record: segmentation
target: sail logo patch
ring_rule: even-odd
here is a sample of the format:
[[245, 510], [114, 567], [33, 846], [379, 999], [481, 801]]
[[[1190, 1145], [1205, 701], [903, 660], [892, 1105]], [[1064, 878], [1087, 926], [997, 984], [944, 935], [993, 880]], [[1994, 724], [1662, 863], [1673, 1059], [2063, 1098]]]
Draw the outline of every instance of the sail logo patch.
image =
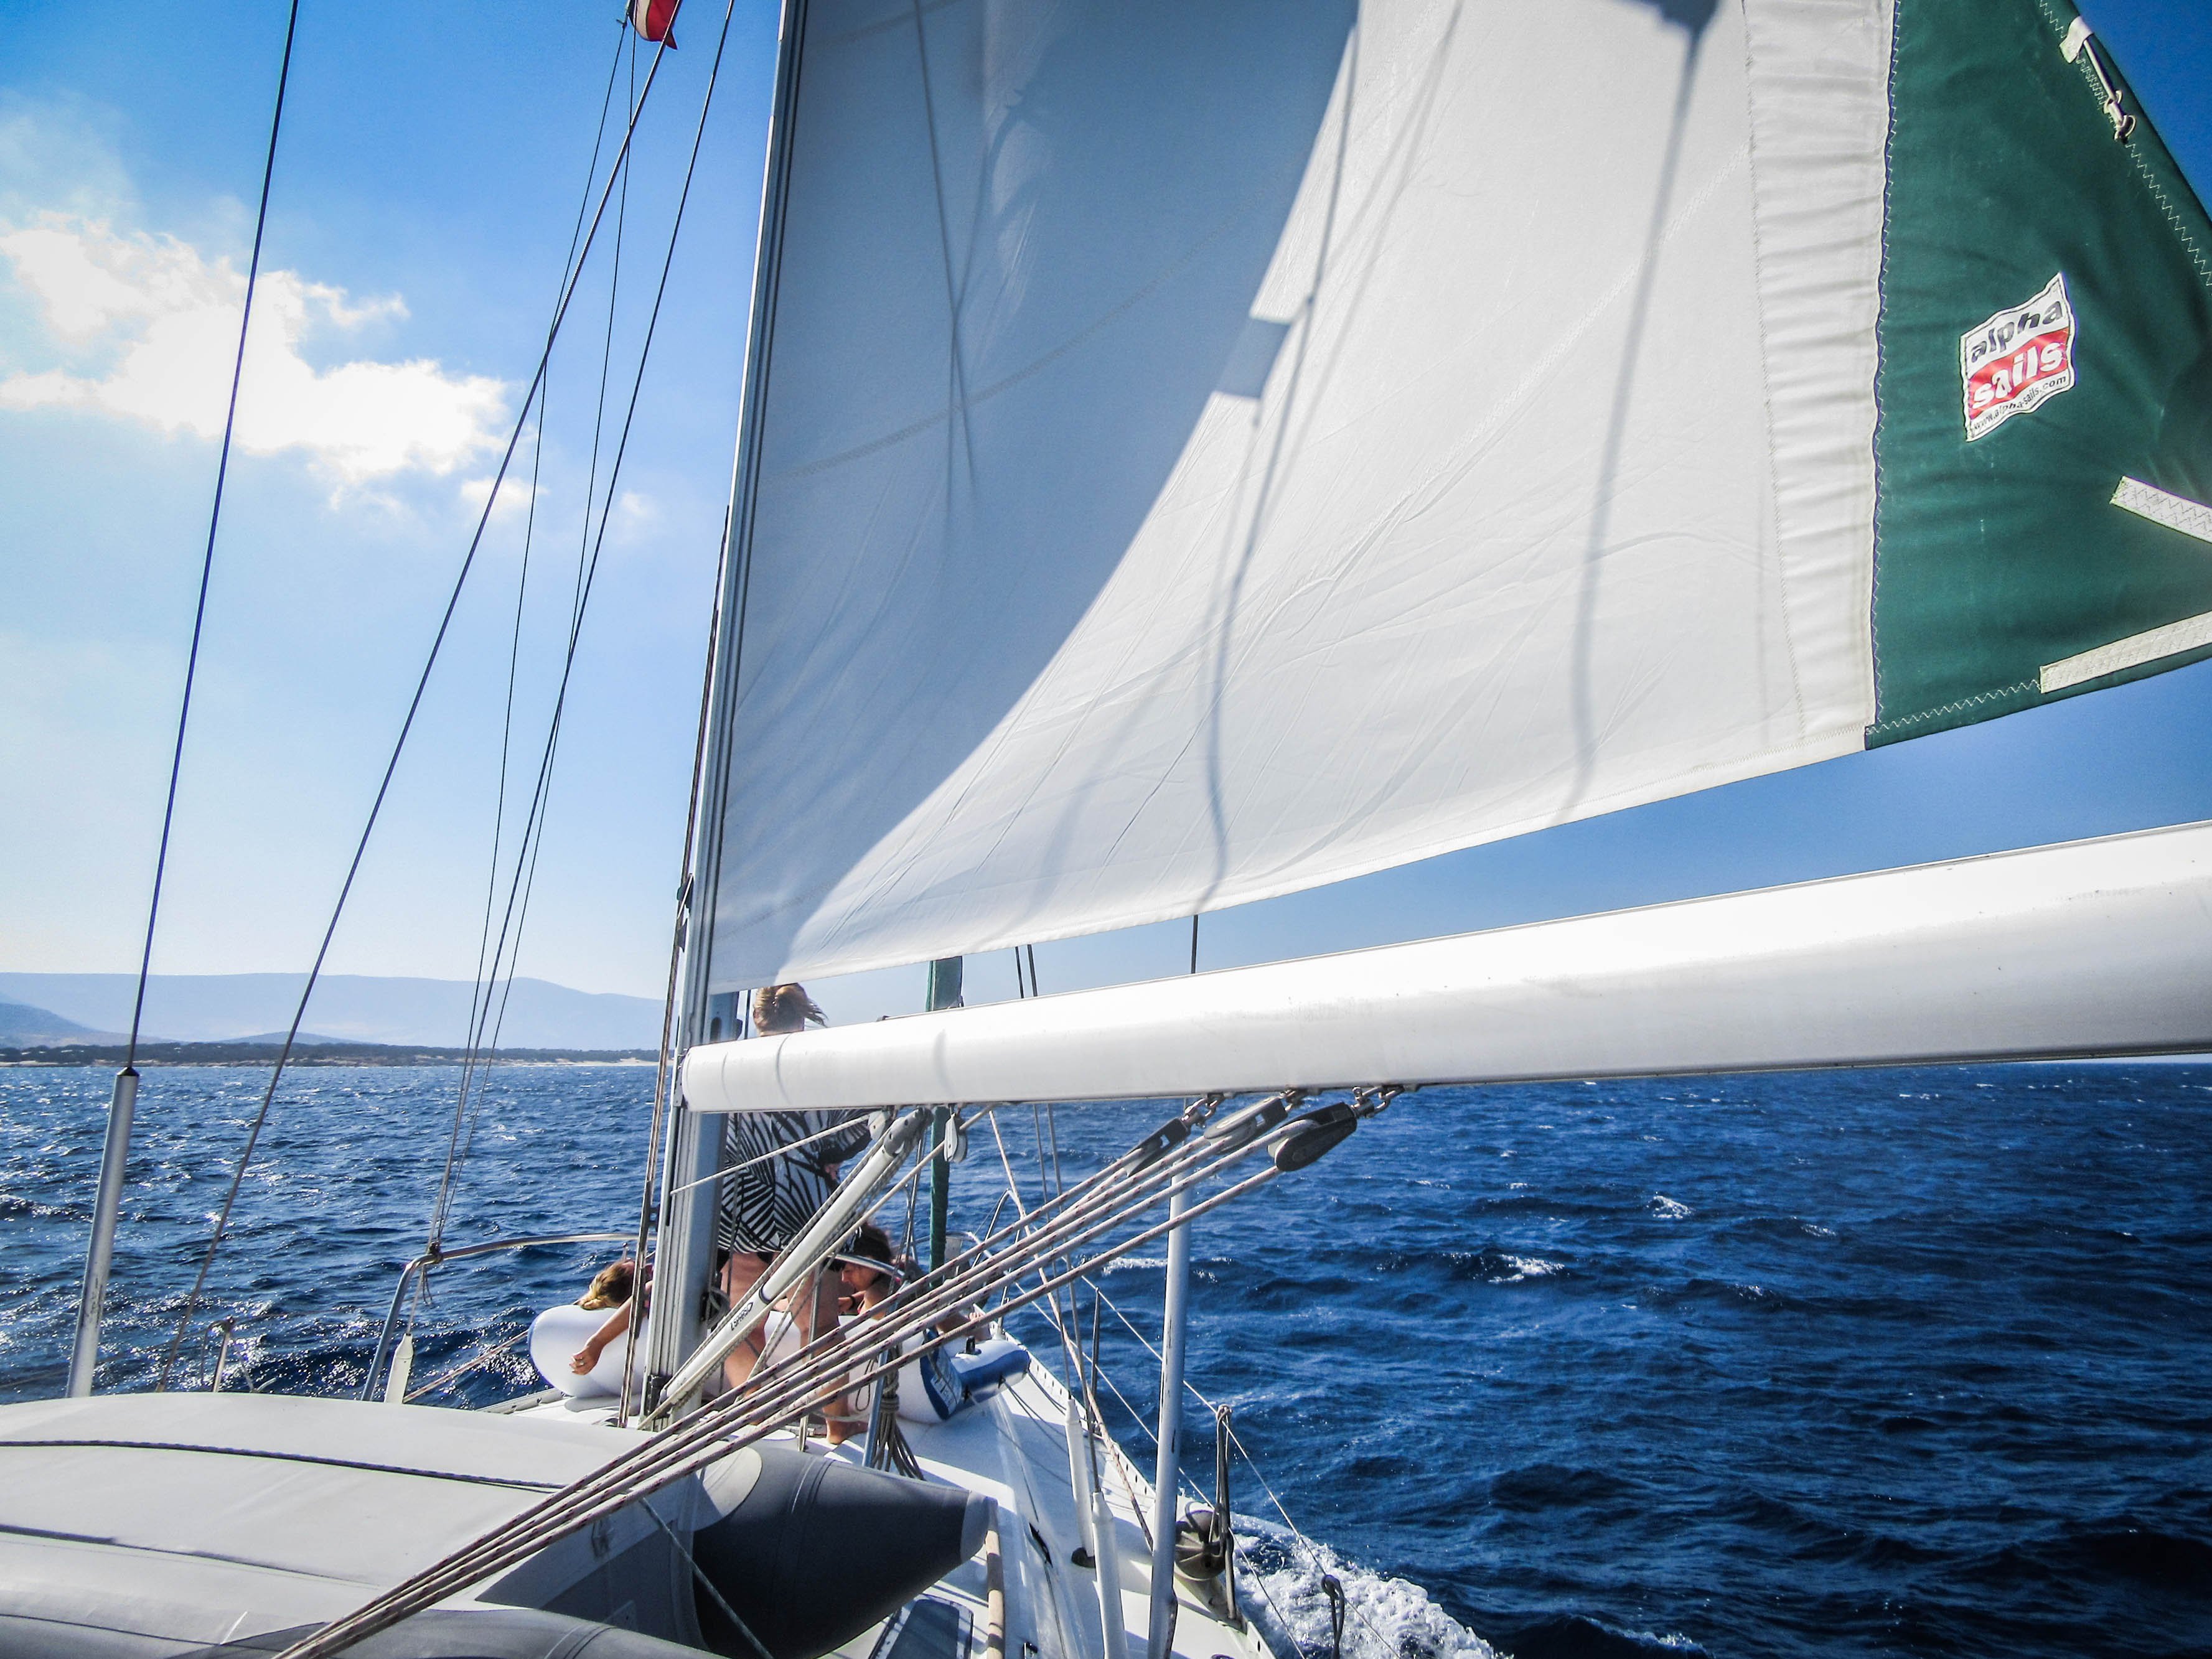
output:
[[2000, 311], [1960, 338], [1966, 440], [1971, 442], [1987, 434], [2014, 416], [2028, 413], [2074, 385], [2075, 319], [2062, 272], [2027, 303]]

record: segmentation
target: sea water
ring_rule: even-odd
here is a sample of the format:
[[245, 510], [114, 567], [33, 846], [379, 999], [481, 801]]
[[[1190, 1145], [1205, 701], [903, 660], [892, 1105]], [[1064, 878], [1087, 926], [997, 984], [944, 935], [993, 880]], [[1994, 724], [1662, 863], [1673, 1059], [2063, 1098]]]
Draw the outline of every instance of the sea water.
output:
[[[1437, 1091], [1406, 1097], [1321, 1162], [1195, 1224], [1189, 1381], [1231, 1407], [1242, 1446], [1231, 1495], [1248, 1546], [1246, 1590], [1315, 1659], [1334, 1650], [1323, 1573], [1344, 1586], [1346, 1659], [1661, 1654], [2175, 1654], [2212, 1646], [2212, 1067], [2152, 1063], [1933, 1069]], [[205, 1384], [224, 1317], [234, 1321], [228, 1387], [343, 1394], [356, 1389], [401, 1264], [422, 1251], [453, 1128], [456, 1071], [312, 1067], [286, 1079], [174, 1371], [182, 1386]], [[464, 1133], [447, 1243], [635, 1225], [653, 1073], [647, 1067], [501, 1067]], [[101, 1386], [147, 1387], [160, 1365], [265, 1078], [247, 1069], [176, 1068], [148, 1073], [117, 1252]], [[59, 1392], [109, 1086], [104, 1071], [0, 1070], [0, 1399]], [[447, 1267], [416, 1316], [415, 1385], [489, 1355], [430, 1399], [481, 1405], [537, 1385], [511, 1341], [537, 1308], [574, 1297], [608, 1246], [532, 1250]], [[1158, 1106], [1007, 1110], [976, 1129], [955, 1182], [955, 1225], [981, 1229], [1006, 1188], [999, 1148], [1031, 1202], [1053, 1162], [1073, 1181], [1161, 1120]], [[1148, 1468], [1162, 1265], [1157, 1243], [1119, 1264], [1076, 1314], [1097, 1326], [1104, 1407], [1123, 1443]], [[1182, 1455], [1191, 1480], [1212, 1486], [1212, 1421], [1193, 1401]], [[1031, 1314], [1021, 1329], [1045, 1352], [1059, 1340]]]

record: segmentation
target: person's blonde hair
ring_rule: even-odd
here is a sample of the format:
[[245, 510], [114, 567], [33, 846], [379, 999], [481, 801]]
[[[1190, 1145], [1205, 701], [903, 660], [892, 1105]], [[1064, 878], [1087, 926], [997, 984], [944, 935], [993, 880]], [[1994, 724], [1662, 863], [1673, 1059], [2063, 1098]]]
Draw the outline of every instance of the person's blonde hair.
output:
[[586, 1310], [598, 1310], [617, 1307], [629, 1301], [632, 1293], [634, 1273], [632, 1261], [626, 1258], [600, 1271], [592, 1279], [580, 1304]]
[[790, 1034], [803, 1030], [807, 1024], [826, 1024], [826, 1017], [799, 983], [787, 983], [756, 989], [751, 1002], [751, 1017], [755, 1032], [761, 1035]]

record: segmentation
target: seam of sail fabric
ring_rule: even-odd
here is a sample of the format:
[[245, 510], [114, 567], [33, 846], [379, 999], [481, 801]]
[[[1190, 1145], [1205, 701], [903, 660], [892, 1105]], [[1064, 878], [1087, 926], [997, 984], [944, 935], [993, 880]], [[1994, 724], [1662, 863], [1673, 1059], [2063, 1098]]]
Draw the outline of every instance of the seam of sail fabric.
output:
[[[2212, 224], [2107, 54], [2102, 60], [2137, 121], [2126, 142], [2117, 141], [2089, 53], [2061, 49], [2076, 15], [2063, 0], [1896, 0], [1881, 352], [1875, 636], [1879, 698], [1869, 746], [1972, 722], [2200, 660], [2212, 647], [2160, 632], [2212, 613], [2212, 549], [2188, 532], [2116, 501], [2127, 479], [2177, 501], [2172, 513], [2212, 500], [2212, 271], [2204, 257]], [[2012, 366], [2039, 352], [2016, 385]]]

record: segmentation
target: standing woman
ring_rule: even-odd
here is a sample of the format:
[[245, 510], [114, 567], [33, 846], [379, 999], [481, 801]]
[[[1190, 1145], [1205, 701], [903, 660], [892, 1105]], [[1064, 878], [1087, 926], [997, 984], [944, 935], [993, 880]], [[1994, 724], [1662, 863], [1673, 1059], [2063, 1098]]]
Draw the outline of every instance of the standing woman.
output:
[[[722, 1257], [720, 1289], [732, 1308], [753, 1288], [771, 1261], [806, 1226], [836, 1188], [840, 1164], [866, 1146], [872, 1136], [866, 1112], [732, 1113], [725, 1119], [717, 1210], [716, 1246]], [[789, 983], [756, 990], [750, 1007], [757, 1036], [803, 1032], [808, 1024], [826, 1024], [826, 1018], [799, 984]], [[801, 1346], [836, 1322], [836, 1281], [818, 1273], [793, 1289], [787, 1328], [796, 1327]], [[732, 1389], [746, 1380], [761, 1360], [763, 1325], [746, 1334], [724, 1362], [725, 1382]]]

